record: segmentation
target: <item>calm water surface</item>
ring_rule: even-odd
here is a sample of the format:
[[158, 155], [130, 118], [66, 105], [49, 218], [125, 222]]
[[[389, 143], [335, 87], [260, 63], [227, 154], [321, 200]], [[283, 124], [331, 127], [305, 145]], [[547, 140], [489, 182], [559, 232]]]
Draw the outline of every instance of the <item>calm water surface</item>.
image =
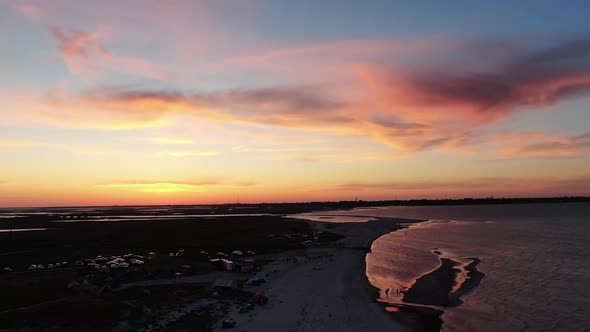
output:
[[384, 236], [373, 242], [372, 253], [367, 255], [367, 272], [370, 282], [382, 290], [381, 300], [397, 303], [401, 299], [392, 291], [386, 296], [384, 290], [388, 288], [394, 290], [403, 286], [410, 287], [416, 278], [437, 268], [440, 263], [438, 257], [431, 251], [438, 247], [444, 256], [465, 263], [467, 257], [477, 257], [483, 260], [478, 269], [486, 274], [480, 285], [463, 297], [465, 304], [454, 308], [444, 308], [443, 331], [587, 331], [590, 327], [590, 203], [570, 203], [563, 204], [482, 205], [476, 206], [397, 207], [330, 212], [329, 215], [397, 217], [431, 220]]

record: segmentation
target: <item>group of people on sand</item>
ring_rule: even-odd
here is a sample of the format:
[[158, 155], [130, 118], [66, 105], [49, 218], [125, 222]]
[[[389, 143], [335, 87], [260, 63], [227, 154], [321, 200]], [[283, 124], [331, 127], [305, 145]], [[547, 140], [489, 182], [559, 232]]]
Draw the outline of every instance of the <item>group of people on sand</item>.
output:
[[[405, 293], [403, 292], [407, 290], [407, 287], [405, 286], [401, 286], [396, 289], [396, 295], [399, 295]], [[387, 297], [389, 297], [389, 293], [391, 289], [389, 288], [388, 287], [385, 291], [386, 298]]]

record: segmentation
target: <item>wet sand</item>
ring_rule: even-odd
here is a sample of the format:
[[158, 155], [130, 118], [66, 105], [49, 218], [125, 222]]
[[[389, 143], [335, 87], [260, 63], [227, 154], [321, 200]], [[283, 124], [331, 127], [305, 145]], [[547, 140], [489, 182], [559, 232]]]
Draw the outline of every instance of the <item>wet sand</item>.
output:
[[228, 315], [237, 321], [236, 328], [242, 331], [422, 331], [439, 331], [441, 324], [439, 317], [442, 311], [430, 308], [424, 308], [408, 305], [393, 306], [377, 301], [379, 290], [370, 284], [366, 275], [365, 257], [373, 241], [382, 235], [400, 228], [400, 223], [407, 223], [408, 219], [379, 218], [379, 220], [363, 223], [333, 223], [311, 222], [311, 227], [328, 230], [344, 237], [329, 247], [308, 248], [304, 253], [295, 254], [299, 263], [276, 266], [281, 274], [276, 277], [271, 276], [267, 283], [255, 289], [266, 294], [269, 298], [269, 304], [258, 308], [252, 315], [237, 314], [237, 308]]

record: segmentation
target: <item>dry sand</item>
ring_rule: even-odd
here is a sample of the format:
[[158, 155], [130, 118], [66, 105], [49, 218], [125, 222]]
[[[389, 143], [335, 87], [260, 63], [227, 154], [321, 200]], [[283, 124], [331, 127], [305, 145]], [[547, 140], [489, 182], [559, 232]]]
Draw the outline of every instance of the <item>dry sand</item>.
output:
[[394, 321], [375, 300], [374, 288], [369, 284], [365, 274], [365, 256], [370, 245], [376, 238], [397, 228], [399, 220], [389, 219], [382, 219], [372, 222], [353, 224], [338, 224], [312, 223], [317, 227], [330, 227], [330, 231], [345, 236], [334, 245], [327, 247], [310, 248], [306, 250], [284, 255], [286, 261], [291, 257], [297, 258], [297, 262], [282, 262], [277, 265], [271, 265], [259, 273], [263, 277], [269, 276], [268, 282], [251, 290], [262, 291], [269, 297], [269, 303], [246, 314], [238, 314], [238, 307], [232, 308], [228, 316], [236, 320], [235, 330], [242, 331], [406, 331], [404, 327]]

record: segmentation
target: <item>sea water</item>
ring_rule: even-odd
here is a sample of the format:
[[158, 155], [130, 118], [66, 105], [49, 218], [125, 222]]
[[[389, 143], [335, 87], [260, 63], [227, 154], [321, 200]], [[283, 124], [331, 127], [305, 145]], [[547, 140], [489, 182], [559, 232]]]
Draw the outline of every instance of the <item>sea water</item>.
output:
[[590, 203], [557, 203], [549, 204], [395, 207], [331, 212], [332, 215], [392, 217], [422, 219], [428, 221], [382, 236], [373, 243], [371, 253], [367, 255], [367, 275], [371, 283], [381, 289], [381, 300], [399, 304], [402, 296], [397, 293], [397, 289], [411, 286], [417, 278], [437, 268], [440, 264], [439, 256], [433, 251], [438, 250], [441, 255], [463, 263], [468, 263], [467, 257], [477, 257], [483, 261], [476, 267], [486, 275], [479, 285], [462, 297], [464, 303], [458, 307], [445, 308], [442, 317], [444, 331], [587, 331], [590, 327]]

